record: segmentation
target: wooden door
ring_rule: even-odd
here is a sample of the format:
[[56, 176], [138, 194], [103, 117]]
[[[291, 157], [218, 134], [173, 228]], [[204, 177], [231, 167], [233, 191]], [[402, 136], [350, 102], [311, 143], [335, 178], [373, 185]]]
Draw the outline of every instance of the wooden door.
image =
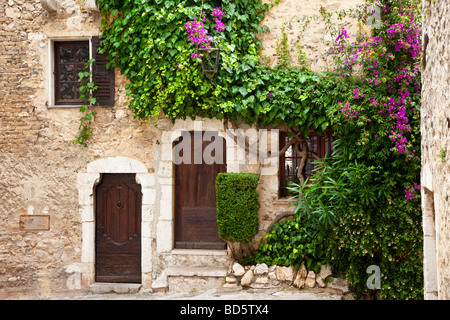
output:
[[103, 174], [101, 183], [96, 188], [96, 245], [95, 278], [97, 282], [141, 283], [141, 187], [135, 182], [135, 174]]
[[[216, 205], [215, 182], [216, 177], [219, 172], [226, 172], [225, 153], [226, 147], [224, 139], [215, 133], [215, 139], [222, 139], [223, 148], [219, 150], [214, 150], [213, 155], [218, 159], [223, 159], [222, 164], [218, 163], [206, 164], [203, 160], [201, 164], [195, 164], [194, 158], [196, 152], [203, 152], [212, 141], [203, 141], [201, 135], [186, 132], [185, 134], [190, 135], [191, 149], [191, 160], [190, 164], [183, 163], [175, 165], [175, 248], [196, 249], [226, 249], [226, 245], [224, 241], [219, 238], [216, 215]], [[175, 145], [180, 142], [185, 138], [181, 138]]]

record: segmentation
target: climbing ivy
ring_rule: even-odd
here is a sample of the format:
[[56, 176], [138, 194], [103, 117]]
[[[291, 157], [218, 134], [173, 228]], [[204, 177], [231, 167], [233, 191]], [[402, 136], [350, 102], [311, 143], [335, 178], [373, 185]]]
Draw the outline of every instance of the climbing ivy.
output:
[[[90, 107], [96, 103], [96, 99], [93, 95], [93, 92], [98, 89], [98, 88], [92, 80], [90, 71], [83, 71], [78, 73], [78, 80], [81, 85], [79, 89], [80, 93], [80, 100], [83, 101], [83, 105], [80, 108], [80, 112], [84, 114], [80, 119], [79, 132], [71, 143], [74, 144], [82, 145], [87, 148], [87, 142], [90, 138], [92, 134], [92, 130], [90, 127], [92, 121], [96, 114], [96, 112], [90, 110]], [[85, 64], [86, 70], [89, 70], [91, 65], [96, 59], [89, 59]]]
[[[242, 121], [248, 124], [273, 125], [284, 123], [290, 126], [297, 126], [307, 135], [310, 128], [320, 132], [329, 126], [326, 116], [326, 107], [335, 99], [326, 82], [321, 76], [303, 68], [280, 68], [272, 69], [260, 62], [261, 42], [257, 36], [269, 30], [261, 22], [269, 8], [277, 3], [262, 4], [261, 0], [236, 0], [211, 1], [191, 0], [179, 1], [145, 0], [120, 1], [116, 0], [100, 0], [99, 2], [103, 17], [102, 28], [103, 51], [108, 55], [111, 64], [119, 68], [129, 81], [126, 86], [130, 107], [138, 118], [151, 121], [157, 119], [161, 114], [172, 119], [180, 119], [202, 117]], [[188, 39], [186, 23], [199, 18], [201, 13], [204, 27], [220, 50], [220, 66], [212, 84], [202, 72], [199, 60], [190, 58], [197, 49]], [[211, 13], [219, 6], [224, 13], [222, 19], [225, 28], [221, 33], [217, 32]], [[338, 88], [332, 88], [337, 94]]]

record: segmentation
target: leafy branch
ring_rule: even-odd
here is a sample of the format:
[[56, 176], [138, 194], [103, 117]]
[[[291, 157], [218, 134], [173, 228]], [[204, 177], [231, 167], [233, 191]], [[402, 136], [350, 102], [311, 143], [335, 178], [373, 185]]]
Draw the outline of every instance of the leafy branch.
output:
[[[85, 115], [80, 118], [79, 132], [76, 136], [76, 139], [72, 141], [72, 144], [83, 145], [84, 147], [88, 147], [86, 141], [91, 137], [92, 131], [90, 127], [93, 119], [97, 112], [90, 110], [90, 107], [96, 103], [96, 99], [93, 95], [93, 92], [98, 88], [92, 80], [92, 73], [89, 71], [83, 71], [78, 73], [79, 81], [81, 85], [79, 89], [80, 91], [80, 100], [84, 100], [83, 104], [80, 108], [80, 112], [85, 113]], [[91, 65], [96, 59], [90, 59], [85, 64], [86, 69], [89, 70]]]

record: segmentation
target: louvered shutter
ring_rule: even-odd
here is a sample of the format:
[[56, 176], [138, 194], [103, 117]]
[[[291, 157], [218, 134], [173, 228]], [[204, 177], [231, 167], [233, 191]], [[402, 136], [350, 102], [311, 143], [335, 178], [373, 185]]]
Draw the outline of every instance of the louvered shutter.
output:
[[97, 36], [92, 37], [92, 55], [95, 60], [92, 66], [92, 73], [94, 84], [99, 88], [93, 92], [96, 99], [96, 105], [103, 106], [113, 106], [115, 101], [114, 96], [115, 81], [114, 78], [114, 68], [112, 67], [108, 69], [106, 66], [108, 61], [105, 54], [100, 54], [98, 50], [100, 46], [100, 38]]

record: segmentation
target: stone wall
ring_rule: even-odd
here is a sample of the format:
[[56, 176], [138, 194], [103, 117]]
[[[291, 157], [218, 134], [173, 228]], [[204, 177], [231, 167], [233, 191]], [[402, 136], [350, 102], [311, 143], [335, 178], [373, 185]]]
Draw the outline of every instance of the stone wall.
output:
[[450, 156], [449, 144], [450, 140], [450, 93], [449, 89], [450, 81], [450, 50], [448, 46], [450, 39], [450, 2], [443, 0], [429, 1], [423, 0], [424, 14], [423, 35], [424, 43], [424, 66], [422, 72], [422, 98], [421, 121], [422, 143], [422, 174], [421, 178], [424, 240], [425, 299], [450, 299], [450, 271], [449, 267], [450, 259], [450, 185], [448, 179], [450, 172], [449, 160]]
[[333, 277], [331, 266], [323, 265], [317, 275], [313, 270], [308, 271], [303, 263], [297, 271], [293, 266], [287, 267], [274, 265], [269, 267], [264, 263], [255, 265], [243, 266], [236, 262], [232, 266], [230, 273], [227, 275], [223, 288], [235, 290], [239, 290], [251, 288], [256, 289], [281, 288], [286, 288], [302, 290], [306, 290], [314, 288], [324, 288], [325, 292], [335, 293], [342, 295], [343, 299], [352, 300], [353, 297], [349, 290], [347, 281], [341, 278]]
[[[124, 104], [126, 79], [116, 70], [115, 107], [94, 107], [97, 113], [93, 126], [94, 134], [87, 148], [70, 144], [78, 130], [80, 114], [78, 108], [57, 107], [51, 104], [51, 39], [88, 38], [100, 34], [100, 15], [91, 1], [61, 0], [1, 0], [0, 5], [0, 195], [2, 202], [0, 209], [0, 299], [21, 298], [44, 298], [60, 292], [68, 293], [88, 290], [93, 280], [93, 238], [92, 227], [93, 189], [100, 173], [129, 170], [138, 174], [143, 190], [143, 240], [144, 271], [143, 286], [148, 290], [155, 290], [185, 276], [194, 275], [223, 277], [222, 269], [228, 270], [230, 259], [226, 252], [174, 251], [171, 237], [173, 230], [173, 175], [171, 161], [164, 161], [164, 148], [171, 148], [171, 141], [166, 141], [163, 133], [181, 129], [196, 130], [199, 122], [203, 128], [224, 131], [223, 125], [219, 120], [177, 121], [173, 124], [169, 119], [160, 119], [157, 129], [153, 124], [134, 119], [131, 112]], [[262, 176], [259, 188], [261, 204], [260, 217], [261, 225], [257, 240], [263, 236], [274, 215], [291, 209], [287, 201], [278, 199], [278, 175], [274, 174]], [[273, 32], [264, 36], [264, 49], [268, 55], [273, 55], [281, 21], [291, 12], [314, 13], [317, 7], [305, 1], [286, 1], [273, 8], [265, 21]], [[50, 215], [50, 228], [46, 231], [23, 231], [18, 227], [21, 215]], [[259, 172], [259, 165], [239, 164], [229, 162], [228, 171]], [[320, 1], [332, 11], [360, 1], [329, 1]], [[317, 25], [310, 36], [310, 46], [326, 35], [312, 36], [321, 28]], [[206, 266], [218, 266], [221, 270], [198, 269]], [[318, 45], [310, 53], [315, 54], [319, 49]], [[186, 269], [187, 264], [195, 270]]]
[[[303, 27], [307, 17], [319, 16], [319, 11], [321, 7], [325, 8], [328, 12], [337, 12], [353, 8], [357, 5], [363, 4], [365, 0], [351, 0], [347, 1], [335, 0], [314, 1], [304, 0], [281, 0], [278, 5], [272, 8], [261, 24], [269, 26], [270, 32], [259, 36], [263, 43], [262, 50], [262, 54], [268, 58], [271, 66], [275, 66], [277, 62], [276, 54], [277, 43], [282, 35], [282, 29], [284, 24], [288, 40], [293, 65], [299, 65], [297, 47], [299, 44], [311, 63], [311, 69], [317, 71], [324, 68], [330, 67], [329, 60], [323, 54], [327, 48], [326, 42], [332, 40], [330, 35], [325, 26], [325, 21], [321, 18], [315, 19], [310, 22], [303, 31]], [[337, 19], [335, 14], [331, 20], [337, 29], [345, 28], [351, 37], [355, 37], [359, 28], [351, 19], [347, 18], [340, 20]], [[268, 0], [264, 0], [263, 3], [269, 3], [274, 1]]]

